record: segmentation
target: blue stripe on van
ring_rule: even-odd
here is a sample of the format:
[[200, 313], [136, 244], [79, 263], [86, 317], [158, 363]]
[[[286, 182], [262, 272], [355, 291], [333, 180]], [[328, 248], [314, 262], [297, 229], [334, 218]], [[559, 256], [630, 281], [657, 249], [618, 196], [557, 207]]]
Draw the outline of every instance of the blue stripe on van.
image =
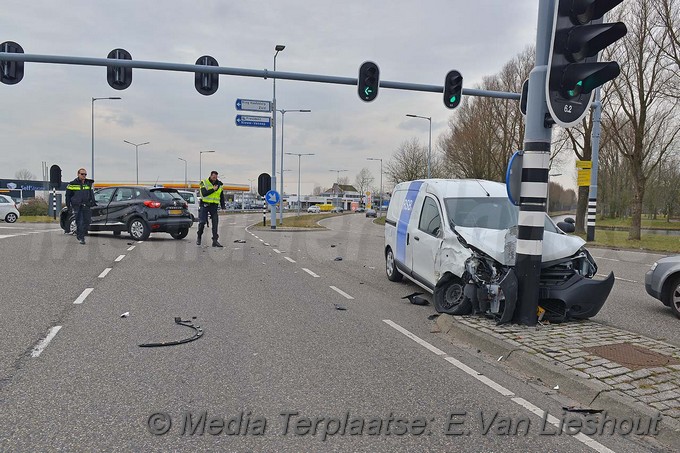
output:
[[410, 217], [413, 211], [414, 204], [423, 181], [412, 181], [408, 188], [405, 199], [402, 206], [397, 225], [396, 250], [396, 260], [403, 264], [409, 264], [405, 262], [407, 233]]

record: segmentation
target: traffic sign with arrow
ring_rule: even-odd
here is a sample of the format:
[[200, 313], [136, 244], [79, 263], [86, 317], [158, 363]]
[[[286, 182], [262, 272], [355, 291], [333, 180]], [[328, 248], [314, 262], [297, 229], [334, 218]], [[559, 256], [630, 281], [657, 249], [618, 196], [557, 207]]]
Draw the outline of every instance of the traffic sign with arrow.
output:
[[265, 198], [266, 202], [270, 205], [274, 205], [280, 202], [280, 196], [278, 192], [274, 190], [271, 190], [266, 193]]
[[271, 117], [256, 116], [250, 115], [236, 115], [235, 121], [237, 126], [239, 126], [269, 128], [271, 127]]
[[252, 111], [267, 112], [271, 112], [271, 101], [262, 100], [236, 99], [235, 106], [237, 110], [244, 111]]

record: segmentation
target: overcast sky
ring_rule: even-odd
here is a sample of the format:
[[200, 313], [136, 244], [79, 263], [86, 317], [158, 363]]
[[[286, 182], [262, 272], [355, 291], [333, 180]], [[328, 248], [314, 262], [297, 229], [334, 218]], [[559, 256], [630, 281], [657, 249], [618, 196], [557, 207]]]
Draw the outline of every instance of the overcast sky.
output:
[[[287, 46], [276, 58], [278, 71], [356, 77], [361, 63], [370, 59], [380, 66], [381, 80], [441, 85], [448, 70], [457, 69], [464, 75], [464, 87], [474, 87], [535, 41], [538, 0], [483, 0], [361, 1], [316, 0], [237, 1], [119, 0], [109, 2], [86, 0], [3, 0], [0, 18], [0, 42], [16, 41], [27, 53], [105, 58], [113, 48], [127, 49], [135, 60], [192, 64], [202, 55], [215, 56], [220, 66], [253, 69], [272, 69], [276, 44]], [[202, 157], [203, 178], [212, 168], [220, 172], [222, 181], [247, 185], [262, 172], [271, 173], [272, 130], [235, 126], [236, 98], [272, 99], [272, 79], [220, 76], [218, 93], [205, 97], [194, 90], [194, 74], [134, 69], [132, 86], [120, 92], [108, 86], [104, 67], [26, 63], [23, 81], [16, 85], [0, 85], [0, 177], [9, 178], [24, 167], [40, 178], [43, 162], [62, 166], [65, 181], [73, 178], [78, 167], [91, 168], [91, 97], [121, 96], [122, 100], [95, 101], [95, 179], [102, 182], [135, 182], [135, 147], [123, 142], [151, 143], [139, 148], [139, 182], [184, 181], [184, 163], [177, 158], [187, 159], [189, 180], [199, 179], [199, 150], [216, 150]], [[286, 113], [284, 152], [316, 154], [302, 159], [302, 193], [309, 193], [316, 184], [328, 188], [338, 176], [337, 169], [353, 183], [358, 172], [365, 167], [379, 180], [379, 162], [366, 161], [366, 157], [383, 158], [385, 164], [402, 142], [414, 137], [427, 147], [428, 120], [407, 118], [408, 113], [432, 118], [432, 141], [435, 146], [453, 111], [444, 108], [441, 94], [381, 88], [376, 100], [367, 104], [358, 98], [355, 86], [280, 80], [275, 84], [278, 109], [311, 109], [312, 113]], [[297, 193], [298, 157], [284, 156], [284, 191]], [[277, 142], [277, 178], [281, 143], [281, 117], [278, 113]]]

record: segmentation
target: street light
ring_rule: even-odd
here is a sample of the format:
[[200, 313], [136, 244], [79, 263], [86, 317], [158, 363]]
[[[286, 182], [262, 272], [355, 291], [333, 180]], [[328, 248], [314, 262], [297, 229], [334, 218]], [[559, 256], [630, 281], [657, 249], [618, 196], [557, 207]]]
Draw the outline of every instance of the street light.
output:
[[205, 153], [213, 153], [216, 151], [212, 150], [209, 150], [205, 151], [199, 151], [199, 185], [201, 180], [202, 182], [202, 154]]
[[138, 144], [136, 144], [126, 140], [123, 141], [136, 147], [136, 184], [139, 185], [138, 168], [138, 147], [144, 145], [148, 144], [151, 142], [146, 142]]
[[[276, 109], [276, 77], [273, 78], [272, 119], [272, 158], [271, 181], [271, 189], [275, 190], [276, 186]], [[272, 204], [271, 207], [271, 229], [276, 229], [276, 205]], [[275, 45], [275, 52], [273, 63], [274, 63], [274, 73], [276, 70], [276, 58], [279, 52], [285, 50], [285, 45]]]
[[298, 203], [297, 210], [297, 216], [300, 216], [301, 200], [301, 172], [300, 174], [301, 163], [300, 165], [301, 156], [309, 156], [316, 155], [313, 153], [287, 153], [285, 154], [292, 155], [297, 155], [298, 157], [298, 182], [297, 199]]
[[[281, 170], [280, 175], [280, 191], [281, 197], [283, 197], [284, 189], [283, 177], [284, 155], [284, 135], [285, 113], [290, 112], [299, 112], [308, 113], [312, 111], [308, 109], [288, 110], [282, 109], [276, 110], [282, 114], [281, 131], [281, 159], [280, 166]], [[283, 225], [283, 209], [280, 209], [280, 221]]]
[[380, 202], [378, 212], [380, 213], [377, 215], [381, 216], [382, 200], [383, 185], [382, 180], [382, 173], [383, 175], [382, 167], [382, 163], [383, 159], [381, 158], [367, 158], [367, 160], [372, 161], [380, 161], [380, 194], [379, 198]]
[[426, 119], [429, 121], [429, 141], [428, 150], [427, 173], [428, 180], [431, 176], [431, 146], [432, 130], [432, 126], [431, 117], [417, 116], [419, 115], [410, 114], [406, 114], [407, 117]]
[[91, 121], [91, 138], [92, 142], [91, 147], [91, 179], [94, 179], [94, 152], [95, 148], [94, 144], [95, 140], [94, 139], [95, 135], [94, 120], [94, 102], [97, 100], [120, 100], [123, 98], [117, 97], [100, 97], [96, 98], [92, 98], [91, 110], [92, 114], [91, 115], [92, 120]]
[[178, 160], [180, 160], [184, 162], [185, 166], [185, 187], [188, 188], [187, 171], [187, 162], [185, 159], [181, 158], [178, 157]]
[[[345, 172], [349, 170], [343, 169], [339, 170], [335, 169], [332, 169], [328, 171], [337, 172], [337, 176], [336, 183], [339, 187], [339, 176], [340, 172]], [[334, 193], [336, 200], [336, 204], [337, 202], [338, 194], [335, 193], [335, 189], [334, 191]]]

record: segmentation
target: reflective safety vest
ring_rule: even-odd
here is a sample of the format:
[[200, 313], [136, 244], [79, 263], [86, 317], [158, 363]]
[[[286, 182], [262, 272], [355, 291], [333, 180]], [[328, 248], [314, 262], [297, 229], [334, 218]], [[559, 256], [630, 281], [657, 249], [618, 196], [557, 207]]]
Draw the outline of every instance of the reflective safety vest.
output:
[[82, 186], [78, 184], [71, 184], [67, 185], [67, 190], [77, 191], [84, 190], [90, 190], [91, 188], [89, 184], [85, 183]]
[[[219, 204], [223, 186], [221, 184], [216, 191], [206, 196], [202, 196], [202, 201], [206, 203]], [[214, 184], [208, 179], [201, 181], [201, 187], [206, 189], [211, 190]]]

